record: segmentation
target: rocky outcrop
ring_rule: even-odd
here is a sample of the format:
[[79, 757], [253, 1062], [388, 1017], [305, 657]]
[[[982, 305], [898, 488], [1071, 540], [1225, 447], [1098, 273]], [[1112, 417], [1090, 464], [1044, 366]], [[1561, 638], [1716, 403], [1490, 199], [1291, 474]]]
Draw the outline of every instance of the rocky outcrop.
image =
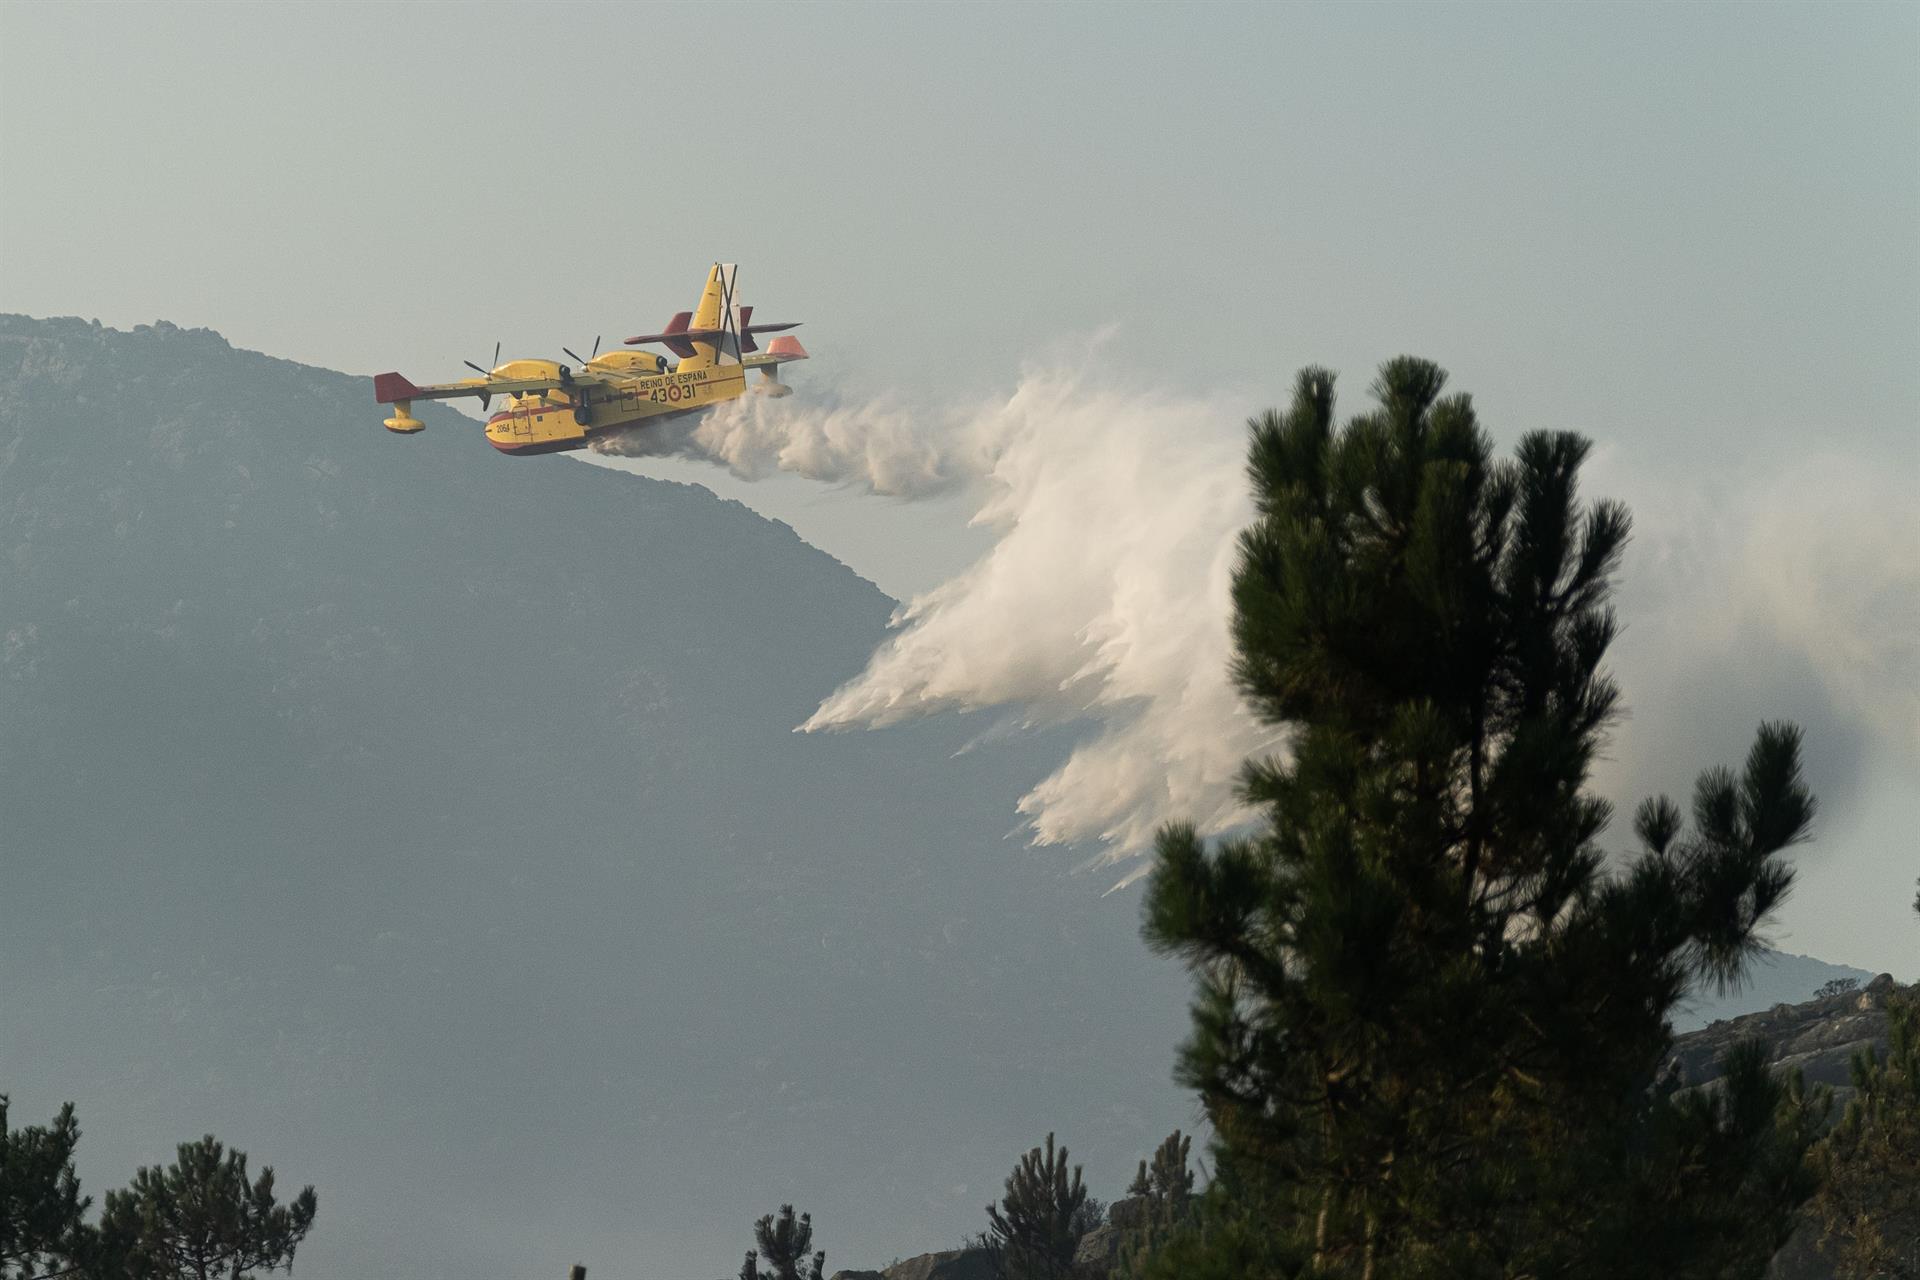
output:
[[1117, 1263], [1122, 1239], [1122, 1229], [1109, 1222], [1090, 1231], [1080, 1239], [1074, 1257], [1075, 1271], [1092, 1275], [1107, 1275]]
[[1869, 1047], [1884, 1055], [1887, 1050], [1887, 998], [1899, 988], [1890, 974], [1881, 974], [1862, 988], [1797, 1004], [1779, 1004], [1769, 1010], [1721, 1021], [1677, 1039], [1667, 1070], [1687, 1087], [1710, 1086], [1720, 1075], [1719, 1060], [1734, 1044], [1757, 1039], [1768, 1045], [1769, 1062], [1780, 1071], [1798, 1070], [1809, 1085], [1827, 1085], [1835, 1091], [1837, 1115], [1851, 1091], [1850, 1066], [1854, 1053]]
[[1108, 1207], [1105, 1221], [1080, 1239], [1073, 1262], [1077, 1271], [1085, 1275], [1106, 1276], [1118, 1264], [1120, 1249], [1127, 1229], [1144, 1223], [1148, 1203], [1144, 1196], [1121, 1198]]
[[[1779, 1071], [1799, 1071], [1809, 1086], [1822, 1084], [1832, 1089], [1835, 1101], [1831, 1116], [1838, 1117], [1851, 1093], [1851, 1064], [1856, 1053], [1869, 1048], [1884, 1056], [1888, 1049], [1887, 1001], [1900, 987], [1889, 974], [1879, 975], [1861, 988], [1797, 1004], [1780, 1004], [1766, 1011], [1717, 1022], [1677, 1039], [1666, 1071], [1687, 1087], [1712, 1088], [1720, 1075], [1719, 1060], [1735, 1043], [1758, 1039], [1768, 1046], [1768, 1062]], [[1834, 1280], [1834, 1263], [1818, 1248], [1819, 1233], [1813, 1222], [1804, 1220], [1786, 1246], [1773, 1258], [1766, 1280]]]
[[959, 1250], [923, 1254], [894, 1264], [881, 1273], [885, 1280], [997, 1280], [991, 1252], [985, 1249], [971, 1248]]
[[886, 1280], [885, 1272], [869, 1270], [842, 1270], [833, 1274], [828, 1280]]

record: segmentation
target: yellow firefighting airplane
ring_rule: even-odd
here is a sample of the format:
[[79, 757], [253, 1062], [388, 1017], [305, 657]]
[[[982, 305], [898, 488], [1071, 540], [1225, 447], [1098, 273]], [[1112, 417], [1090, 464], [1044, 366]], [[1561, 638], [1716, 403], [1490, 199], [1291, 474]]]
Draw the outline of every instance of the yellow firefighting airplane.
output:
[[514, 359], [486, 370], [467, 362], [481, 377], [448, 384], [417, 386], [395, 371], [374, 377], [375, 401], [394, 406], [395, 414], [383, 424], [394, 433], [412, 434], [425, 425], [411, 414], [412, 400], [478, 397], [484, 413], [494, 395], [506, 397], [505, 407], [486, 421], [485, 435], [493, 447], [510, 454], [536, 454], [584, 448], [596, 436], [653, 419], [701, 411], [749, 393], [745, 370], [758, 368], [763, 376], [750, 392], [777, 397], [792, 394], [775, 373], [780, 364], [809, 358], [796, 337], [776, 337], [761, 354], [753, 335], [794, 329], [798, 323], [752, 324], [752, 308], [733, 303], [735, 265], [714, 263], [696, 310], [677, 314], [662, 332], [628, 338], [625, 345], [663, 344], [680, 358], [670, 372], [665, 357], [650, 353], [617, 350], [583, 359], [567, 351], [580, 366], [578, 373], [556, 360]]

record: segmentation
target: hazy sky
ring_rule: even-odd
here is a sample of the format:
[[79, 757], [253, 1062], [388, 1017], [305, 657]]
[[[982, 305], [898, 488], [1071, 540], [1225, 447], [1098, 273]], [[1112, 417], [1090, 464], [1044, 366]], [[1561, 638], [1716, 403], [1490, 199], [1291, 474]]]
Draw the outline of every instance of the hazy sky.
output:
[[[1007, 394], [1022, 370], [1109, 330], [1099, 358], [1140, 380], [1258, 410], [1308, 361], [1341, 369], [1349, 409], [1380, 359], [1411, 350], [1445, 363], [1503, 443], [1532, 426], [1574, 427], [1600, 442], [1594, 485], [1634, 503], [1641, 533], [1630, 561], [1620, 662], [1635, 715], [1617, 745], [1616, 785], [1684, 790], [1693, 768], [1738, 756], [1762, 714], [1807, 720], [1826, 814], [1780, 941], [1871, 968], [1920, 969], [1920, 933], [1902, 907], [1920, 863], [1920, 730], [1911, 639], [1920, 561], [1910, 510], [1920, 471], [1920, 8], [1911, 4], [1474, 6], [386, 5], [95, 5], [0, 2], [0, 310], [214, 326], [238, 345], [350, 371], [445, 379], [493, 349], [536, 355], [650, 329], [692, 303], [706, 262], [733, 259], [762, 318], [806, 321], [796, 387], [942, 407]], [[768, 510], [897, 594], [938, 583], [984, 545], [963, 500], [908, 507], [784, 480], [745, 486], [685, 464], [654, 464]]]

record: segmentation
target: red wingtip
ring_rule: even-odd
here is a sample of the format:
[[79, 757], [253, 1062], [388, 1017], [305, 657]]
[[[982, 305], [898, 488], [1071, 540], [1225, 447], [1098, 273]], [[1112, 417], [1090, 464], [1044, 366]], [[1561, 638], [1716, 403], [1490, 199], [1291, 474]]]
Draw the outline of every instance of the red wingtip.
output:
[[772, 356], [794, 359], [808, 359], [808, 355], [798, 339], [792, 336], [781, 336], [771, 339], [767, 347], [767, 353]]
[[387, 372], [374, 375], [374, 391], [376, 402], [386, 404], [413, 398], [421, 392], [419, 388], [399, 372]]

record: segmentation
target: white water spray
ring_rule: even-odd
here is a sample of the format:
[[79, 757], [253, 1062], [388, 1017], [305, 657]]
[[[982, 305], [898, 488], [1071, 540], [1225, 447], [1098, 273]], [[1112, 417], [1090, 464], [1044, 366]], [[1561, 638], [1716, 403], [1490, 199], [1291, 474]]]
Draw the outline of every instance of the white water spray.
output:
[[1081, 371], [1029, 372], [1009, 397], [935, 422], [883, 404], [819, 409], [787, 400], [749, 400], [602, 444], [607, 453], [697, 456], [751, 479], [777, 470], [899, 497], [923, 497], [965, 486], [980, 497], [973, 523], [993, 529], [997, 541], [981, 560], [895, 611], [894, 633], [872, 656], [864, 672], [828, 697], [800, 731], [872, 727], [945, 711], [1007, 708], [1030, 726], [1091, 719], [1091, 735], [1018, 803], [1036, 844], [1099, 844], [1095, 862], [1115, 863], [1144, 853], [1160, 823], [1182, 819], [1215, 833], [1246, 819], [1234, 789], [1242, 760], [1271, 748], [1274, 735], [1247, 712], [1230, 682], [1229, 592], [1238, 531], [1251, 520], [1238, 422], [1244, 413], [1224, 404], [1114, 388]]
[[[777, 471], [909, 499], [963, 490], [978, 497], [974, 522], [995, 532], [995, 545], [970, 567], [898, 608], [889, 637], [858, 676], [826, 698], [800, 731], [871, 727], [942, 712], [1003, 708], [1027, 726], [1091, 720], [1092, 733], [1017, 804], [1035, 843], [1098, 845], [1094, 863], [1121, 863], [1145, 853], [1159, 824], [1183, 819], [1216, 834], [1249, 818], [1234, 789], [1244, 759], [1276, 749], [1278, 734], [1252, 717], [1230, 682], [1230, 583], [1239, 532], [1254, 518], [1243, 463], [1245, 406], [1116, 387], [1081, 365], [1029, 372], [1009, 397], [937, 419], [884, 404], [818, 407], [796, 399], [747, 400], [600, 444], [604, 452], [686, 456], [714, 462], [749, 480]], [[1661, 697], [1670, 673], [1719, 662], [1760, 636], [1804, 655], [1838, 702], [1909, 759], [1920, 746], [1913, 611], [1920, 574], [1920, 527], [1895, 493], [1852, 460], [1800, 461], [1742, 495], [1683, 495], [1615, 473], [1603, 450], [1594, 491], [1638, 499], [1645, 505], [1628, 571], [1641, 579], [1633, 626], [1660, 643], [1622, 646], [1617, 674], [1641, 710], [1617, 733], [1636, 759], [1706, 709]], [[1672, 526], [1670, 512], [1712, 515], [1709, 533]], [[1817, 472], [1826, 505], [1806, 510], [1805, 481]], [[1610, 765], [1597, 782], [1620, 791], [1629, 780]]]

